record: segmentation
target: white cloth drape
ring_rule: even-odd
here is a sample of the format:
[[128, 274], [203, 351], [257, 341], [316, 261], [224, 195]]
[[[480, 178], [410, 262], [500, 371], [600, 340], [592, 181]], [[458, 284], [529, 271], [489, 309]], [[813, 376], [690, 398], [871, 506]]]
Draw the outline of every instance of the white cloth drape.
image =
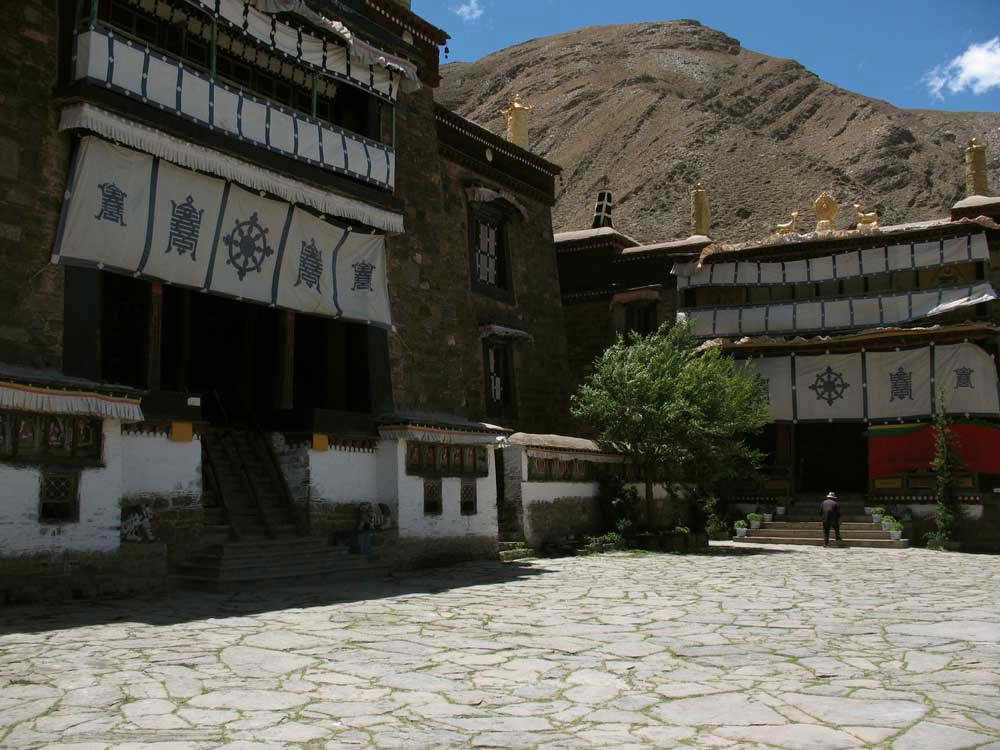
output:
[[109, 396], [85, 391], [67, 391], [30, 386], [11, 382], [0, 382], [0, 409], [51, 414], [67, 414], [85, 416], [94, 416], [119, 420], [123, 422], [139, 422], [144, 420], [139, 399]]
[[385, 236], [351, 231], [320, 219], [292, 204], [267, 198], [220, 179], [183, 169], [154, 157], [92, 137], [84, 138], [74, 160], [70, 185], [52, 259], [56, 263], [81, 265], [148, 277], [238, 298], [310, 313], [391, 326], [385, 264]]
[[745, 366], [768, 384], [769, 412], [772, 421], [800, 421], [861, 420], [884, 422], [918, 418], [925, 419], [940, 410], [952, 415], [990, 417], [1000, 416], [997, 369], [993, 357], [974, 343], [961, 343], [952, 345], [938, 345], [898, 351], [876, 351], [835, 354], [780, 356], [748, 359]]

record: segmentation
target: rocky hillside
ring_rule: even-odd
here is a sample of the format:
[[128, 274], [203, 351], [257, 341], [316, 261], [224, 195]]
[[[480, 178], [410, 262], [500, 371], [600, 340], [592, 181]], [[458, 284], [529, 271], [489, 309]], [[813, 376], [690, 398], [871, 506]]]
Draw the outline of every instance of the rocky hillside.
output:
[[963, 148], [973, 135], [987, 142], [992, 192], [1000, 190], [1000, 114], [906, 110], [829, 85], [794, 61], [770, 57], [742, 48], [739, 41], [691, 20], [586, 28], [528, 42], [497, 52], [477, 62], [445, 64], [437, 101], [497, 133], [505, 131], [501, 109], [518, 92], [533, 106], [530, 149], [565, 167], [554, 218], [556, 232], [589, 227], [596, 191], [605, 173], [616, 198], [615, 227], [647, 243], [688, 235], [688, 191], [699, 179], [711, 193], [714, 238], [738, 241], [762, 236], [796, 209], [800, 214], [800, 226], [814, 227], [811, 201], [825, 189], [841, 202], [840, 226], [849, 227], [855, 200], [880, 211], [886, 224], [945, 216], [952, 203], [964, 196]]

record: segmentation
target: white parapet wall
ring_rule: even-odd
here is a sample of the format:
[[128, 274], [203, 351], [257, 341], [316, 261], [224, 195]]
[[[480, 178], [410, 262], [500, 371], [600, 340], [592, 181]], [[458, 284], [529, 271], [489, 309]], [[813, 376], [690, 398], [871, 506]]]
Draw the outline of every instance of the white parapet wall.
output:
[[309, 450], [309, 461], [311, 496], [312, 501], [329, 504], [358, 504], [364, 502], [379, 502], [376, 452], [369, 450], [349, 450], [332, 445], [325, 451]]
[[0, 463], [0, 557], [49, 552], [100, 552], [113, 551], [119, 548], [120, 504], [123, 483], [121, 426], [119, 420], [103, 419], [102, 424], [103, 441], [102, 458], [103, 466], [85, 466], [80, 468], [78, 520], [47, 523], [40, 522], [40, 499], [42, 468], [38, 466], [22, 466]]
[[377, 493], [380, 502], [386, 502], [395, 510], [398, 526], [397, 553], [400, 561], [421, 564], [495, 556], [498, 543], [496, 465], [493, 449], [498, 435], [494, 432], [407, 425], [383, 426], [375, 456]]
[[139, 432], [127, 431], [122, 437], [123, 475], [122, 495], [130, 499], [187, 497], [201, 495], [201, 469], [202, 453], [200, 440], [195, 439], [185, 442], [174, 441], [164, 432]]

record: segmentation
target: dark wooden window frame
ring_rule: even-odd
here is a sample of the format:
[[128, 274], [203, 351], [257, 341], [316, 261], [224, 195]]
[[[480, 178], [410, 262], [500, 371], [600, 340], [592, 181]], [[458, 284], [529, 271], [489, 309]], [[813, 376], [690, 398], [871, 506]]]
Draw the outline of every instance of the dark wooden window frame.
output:
[[[517, 398], [513, 342], [509, 340], [488, 337], [483, 339], [483, 366], [485, 390], [484, 394], [487, 416], [504, 419], [514, 419], [517, 415]], [[492, 374], [490, 368], [490, 350], [502, 353], [502, 357], [500, 377], [504, 391], [502, 399], [498, 401], [492, 397], [493, 392], [491, 380]]]
[[38, 516], [39, 524], [79, 523], [80, 501], [79, 494], [80, 470], [59, 471], [43, 470], [40, 475]]
[[[103, 426], [101, 420], [97, 418], [66, 415], [44, 414], [10, 411], [0, 411], [0, 461], [8, 463], [50, 466], [80, 466], [103, 467]], [[48, 432], [54, 427], [58, 430], [59, 442], [52, 441]]]
[[[485, 295], [513, 305], [515, 301], [511, 269], [511, 235], [516, 211], [507, 209], [507, 203], [501, 200], [496, 200], [488, 203], [470, 202], [468, 212], [468, 250], [471, 288], [475, 293]], [[482, 223], [492, 224], [497, 229], [497, 284], [493, 285], [480, 281], [479, 266], [479, 230]]]

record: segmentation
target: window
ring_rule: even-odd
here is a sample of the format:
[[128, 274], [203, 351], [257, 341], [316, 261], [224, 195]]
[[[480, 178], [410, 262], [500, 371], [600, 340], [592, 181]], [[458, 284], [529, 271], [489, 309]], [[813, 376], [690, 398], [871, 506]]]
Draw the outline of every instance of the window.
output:
[[634, 332], [645, 335], [656, 332], [658, 325], [656, 302], [652, 301], [629, 302], [625, 307], [625, 324], [627, 332]]
[[510, 418], [515, 416], [516, 412], [513, 388], [513, 367], [511, 347], [509, 343], [486, 340], [484, 344], [484, 356], [486, 387], [486, 415], [497, 417]]
[[475, 480], [464, 479], [461, 481], [460, 498], [460, 511], [461, 515], [477, 515], [477, 488]]
[[41, 475], [39, 516], [40, 523], [56, 523], [77, 522], [79, 518], [79, 504], [78, 500], [79, 472], [51, 472], [43, 471]]
[[469, 224], [470, 228], [470, 269], [473, 290], [507, 300], [512, 294], [509, 269], [508, 222], [502, 212], [492, 207], [478, 205], [470, 210]]
[[424, 515], [441, 515], [443, 511], [442, 502], [442, 484], [441, 479], [424, 479]]

